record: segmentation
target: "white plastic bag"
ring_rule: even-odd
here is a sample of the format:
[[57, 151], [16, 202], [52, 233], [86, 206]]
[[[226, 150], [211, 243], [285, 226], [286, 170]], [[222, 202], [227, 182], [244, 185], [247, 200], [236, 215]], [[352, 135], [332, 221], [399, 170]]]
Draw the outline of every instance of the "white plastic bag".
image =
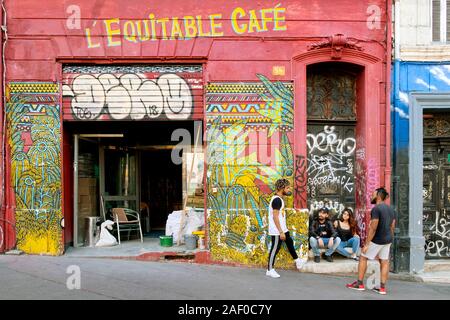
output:
[[184, 231], [183, 229], [183, 234], [192, 234], [193, 231], [198, 231], [202, 229], [204, 225], [204, 213], [200, 212], [197, 212], [195, 209], [191, 208], [187, 214], [186, 218], [187, 222]]
[[168, 218], [166, 224], [166, 230], [165, 235], [168, 236], [172, 235], [173, 237], [173, 241], [177, 243], [180, 235], [180, 231], [179, 233], [180, 227], [181, 217], [182, 211], [173, 211], [172, 213], [168, 215]]
[[101, 228], [100, 237], [99, 241], [97, 242], [95, 246], [98, 247], [104, 247], [117, 245], [118, 243], [116, 239], [107, 229], [112, 230], [112, 226], [116, 222], [114, 222], [110, 220], [107, 220], [101, 224]]

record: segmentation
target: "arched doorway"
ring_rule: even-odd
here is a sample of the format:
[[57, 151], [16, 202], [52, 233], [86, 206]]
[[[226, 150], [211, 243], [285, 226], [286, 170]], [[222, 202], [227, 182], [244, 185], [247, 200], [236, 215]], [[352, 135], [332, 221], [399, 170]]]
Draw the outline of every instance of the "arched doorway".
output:
[[307, 149], [307, 203], [311, 213], [321, 207], [326, 206], [337, 216], [346, 206], [354, 209], [356, 204], [355, 193], [355, 173], [356, 129], [358, 114], [357, 94], [358, 90], [358, 78], [362, 72], [362, 67], [347, 63], [326, 62], [311, 65], [307, 67], [307, 131], [306, 139]]

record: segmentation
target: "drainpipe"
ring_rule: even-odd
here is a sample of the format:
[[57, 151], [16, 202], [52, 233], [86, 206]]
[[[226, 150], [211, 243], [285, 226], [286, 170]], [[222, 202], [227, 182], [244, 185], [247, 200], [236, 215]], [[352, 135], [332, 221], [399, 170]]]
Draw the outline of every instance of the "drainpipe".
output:
[[[5, 11], [3, 0], [1, 2], [0, 17], [0, 21], [2, 21], [0, 36], [0, 55], [2, 58], [2, 62], [0, 65], [0, 73], [2, 77], [0, 81], [1, 86], [0, 101], [0, 130], [1, 134], [0, 139], [0, 217], [5, 217], [6, 207], [5, 198], [5, 157], [6, 145], [5, 147], [6, 139], [6, 119], [5, 110], [6, 106], [5, 89], [5, 83], [6, 69], [4, 55], [4, 48], [6, 44], [7, 35], [6, 34], [6, 15], [7, 14], [3, 15], [3, 11]], [[3, 32], [5, 32], [5, 43], [3, 37]]]
[[400, 19], [399, 21], [400, 15], [400, 0], [395, 0], [395, 13], [394, 17], [395, 21], [394, 32], [394, 76], [393, 74], [394, 82], [394, 106], [395, 108], [395, 103], [399, 98], [399, 82], [400, 74], [399, 69], [400, 65], [399, 60], [400, 62]]
[[[392, 105], [393, 109], [389, 114], [393, 114], [392, 119], [393, 128], [397, 128], [397, 123], [394, 110], [399, 100], [400, 86], [400, 46], [401, 42], [400, 27], [400, 0], [394, 0], [394, 53], [393, 78], [392, 76], [393, 84], [393, 98]], [[395, 229], [394, 246], [394, 272], [399, 272], [404, 271], [404, 268], [401, 256], [402, 254], [399, 245], [401, 236], [400, 233], [401, 231], [397, 224]], [[399, 205], [398, 200], [399, 194], [399, 180], [394, 165], [393, 174], [393, 190], [395, 193], [395, 201], [394, 206], [395, 210], [399, 215]], [[393, 144], [392, 149], [392, 155], [393, 163], [397, 162], [397, 154], [399, 150], [395, 145], [395, 141], [397, 138], [395, 131], [392, 137]]]
[[[386, 188], [391, 189], [391, 115], [390, 111], [391, 99], [391, 81], [392, 45], [392, 9], [393, 7], [392, 0], [387, 0], [387, 15], [386, 38], [387, 46], [386, 69], [386, 104], [385, 108], [386, 112], [386, 117], [385, 121], [386, 125], [386, 131], [385, 164], [385, 184]], [[397, 22], [397, 19], [394, 20]]]

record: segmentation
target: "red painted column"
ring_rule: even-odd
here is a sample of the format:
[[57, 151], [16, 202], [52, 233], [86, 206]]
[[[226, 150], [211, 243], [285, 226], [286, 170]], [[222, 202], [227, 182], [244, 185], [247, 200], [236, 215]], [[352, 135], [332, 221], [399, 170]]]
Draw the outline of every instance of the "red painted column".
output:
[[[1, 88], [0, 97], [0, 218], [5, 216], [5, 186], [4, 175], [5, 177], [4, 171], [5, 167], [4, 166], [4, 152], [5, 148], [4, 141], [4, 129], [3, 125], [4, 121], [4, 103], [3, 76], [3, 58], [0, 67], [0, 76], [1, 74], [0, 83]], [[0, 33], [0, 57], [3, 57], [3, 30]], [[3, 10], [4, 9], [0, 8], [0, 22], [3, 23]], [[0, 220], [0, 228], [4, 229], [4, 223]], [[4, 249], [0, 246], [0, 253]]]

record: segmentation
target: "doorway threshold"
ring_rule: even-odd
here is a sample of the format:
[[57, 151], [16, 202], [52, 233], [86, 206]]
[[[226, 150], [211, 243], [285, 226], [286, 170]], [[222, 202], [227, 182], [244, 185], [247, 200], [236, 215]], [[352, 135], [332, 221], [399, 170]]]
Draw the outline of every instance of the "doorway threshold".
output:
[[73, 258], [102, 258], [125, 259], [131, 260], [154, 261], [166, 260], [169, 261], [182, 261], [197, 260], [197, 254], [204, 255], [208, 252], [207, 251], [198, 249], [192, 250], [188, 250], [185, 245], [177, 245], [175, 244], [171, 247], [161, 247], [159, 238], [144, 238], [144, 242], [142, 244], [138, 238], [137, 240], [121, 241], [120, 245], [109, 247], [70, 247], [65, 251], [65, 256]]

